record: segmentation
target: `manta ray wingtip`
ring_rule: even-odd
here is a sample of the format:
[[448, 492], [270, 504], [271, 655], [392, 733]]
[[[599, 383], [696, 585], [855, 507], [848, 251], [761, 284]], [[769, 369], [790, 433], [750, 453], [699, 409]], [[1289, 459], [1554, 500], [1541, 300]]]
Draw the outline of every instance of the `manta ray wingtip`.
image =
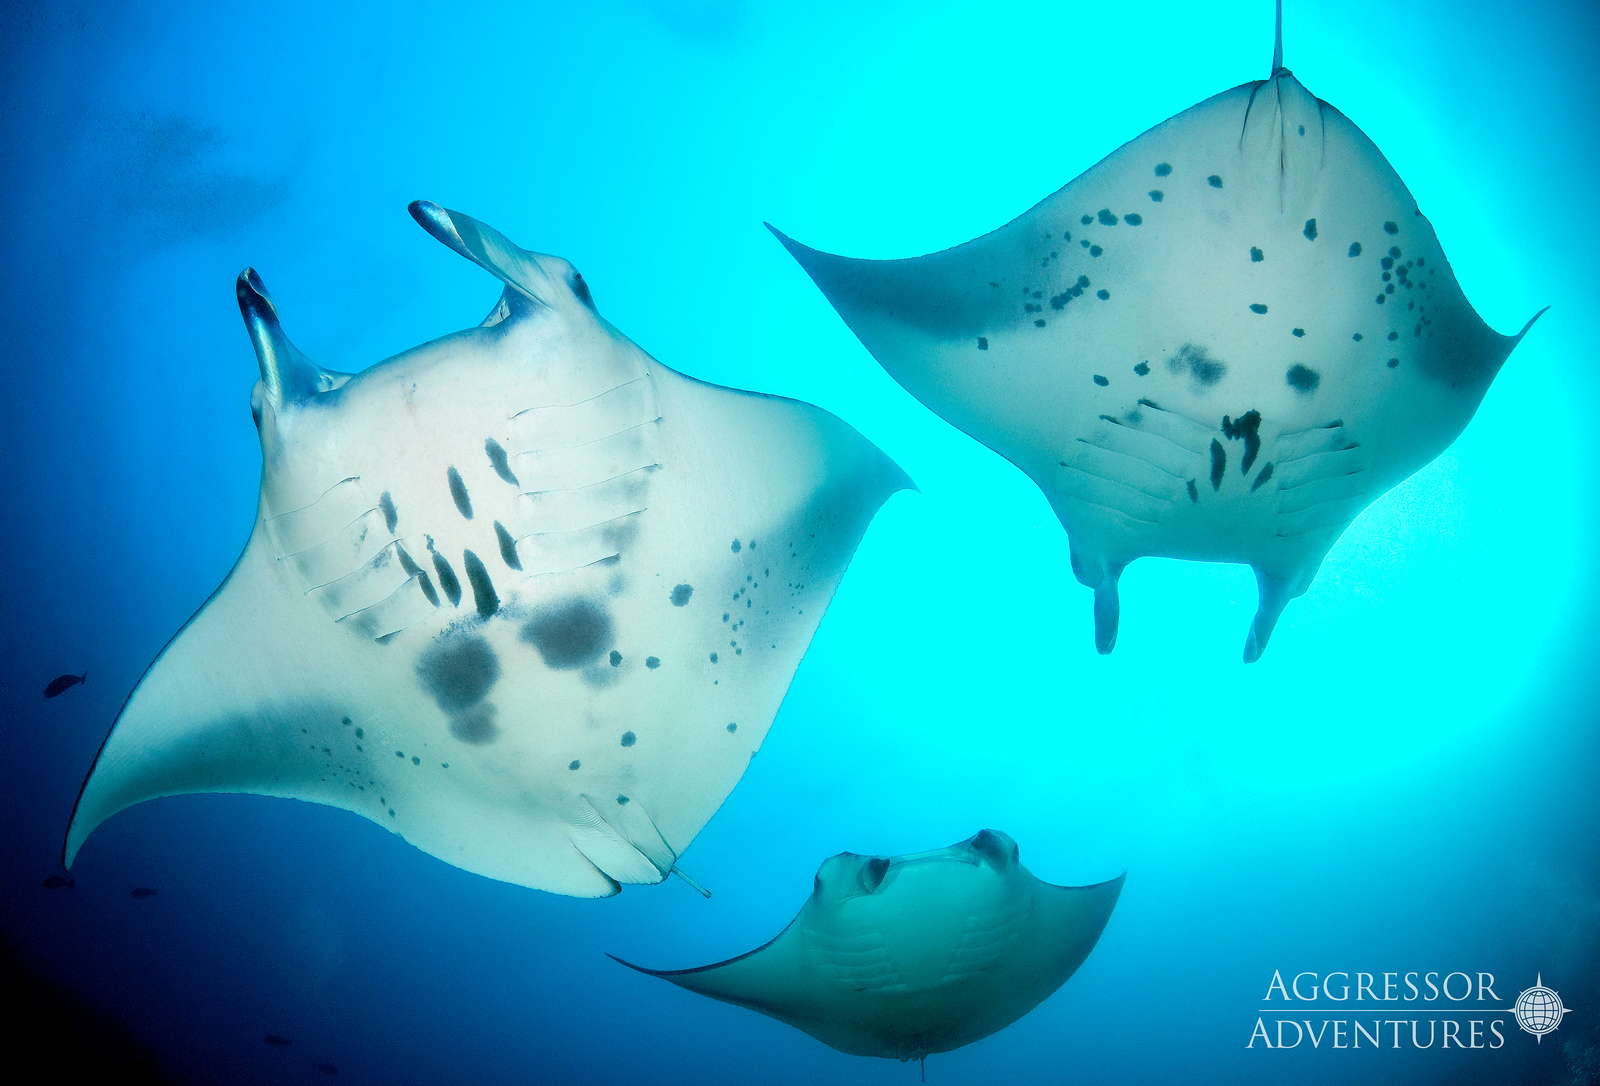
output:
[[768, 222], [762, 223], [796, 259], [805, 265], [805, 256], [817, 252], [809, 247], [796, 241]]
[[1533, 326], [1551, 307], [1547, 305], [1534, 314], [1517, 334], [1514, 339], [1519, 342]]
[[662, 975], [659, 972], [630, 962], [615, 955], [605, 951], [605, 956], [628, 968], [647, 975], [656, 976]]

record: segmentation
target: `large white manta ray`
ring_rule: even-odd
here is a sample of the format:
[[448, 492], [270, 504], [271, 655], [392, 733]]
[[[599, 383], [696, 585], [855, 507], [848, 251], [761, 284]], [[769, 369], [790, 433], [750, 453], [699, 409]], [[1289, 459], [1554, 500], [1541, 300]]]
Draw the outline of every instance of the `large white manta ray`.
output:
[[904, 387], [941, 416], [1018, 465], [1043, 490], [1068, 533], [1074, 574], [1094, 591], [1096, 648], [1110, 653], [1118, 627], [1117, 579], [1130, 560], [1147, 555], [1250, 564], [1258, 577], [1260, 601], [1243, 656], [1258, 659], [1286, 602], [1306, 592], [1327, 551], [1361, 510], [1440, 453], [1461, 432], [1520, 336], [1500, 336], [1482, 321], [1463, 295], [1429, 223], [1378, 148], [1345, 116], [1307, 91], [1281, 63], [1281, 27], [1271, 77], [1221, 93], [1146, 131], [1008, 225], [956, 248], [909, 260], [860, 260], [819, 253], [776, 232], [875, 358]]
[[813, 894], [791, 924], [768, 944], [725, 962], [692, 969], [659, 971], [622, 963], [690, 990], [769, 1015], [849, 1054], [911, 1060], [970, 1044], [1016, 1021], [1065, 983], [1093, 950], [1120, 895], [1124, 877], [1091, 886], [1063, 887], [1042, 882], [1020, 864], [1016, 843], [1004, 833], [985, 829], [968, 840], [932, 852], [896, 857], [872, 857], [843, 853], [824, 862], [817, 872]]
[[410, 210], [429, 233], [506, 283], [502, 299], [481, 326], [435, 340], [353, 375], [322, 370], [291, 345], [255, 272], [241, 274], [237, 294], [261, 367], [252, 402], [264, 456], [258, 518], [242, 557], [223, 585], [167, 646], [127, 701], [84, 786], [65, 841], [68, 865], [90, 832], [118, 810], [153, 797], [200, 792], [248, 792], [321, 802], [366, 816], [448, 863], [501, 880], [577, 896], [610, 896], [624, 883], [658, 883], [739, 780], [762, 739], [872, 513], [908, 480], [893, 463], [837, 417], [800, 402], [706, 385], [661, 366], [597, 314], [585, 281], [565, 260], [525, 251], [474, 219], [421, 201]]

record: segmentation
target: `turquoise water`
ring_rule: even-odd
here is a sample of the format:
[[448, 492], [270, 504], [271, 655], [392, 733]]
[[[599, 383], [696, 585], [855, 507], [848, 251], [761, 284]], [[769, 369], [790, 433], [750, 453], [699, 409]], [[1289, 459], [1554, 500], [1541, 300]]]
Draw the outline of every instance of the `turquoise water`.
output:
[[[1129, 875], [1101, 945], [1062, 991], [1007, 1031], [928, 1063], [935, 1083], [1573, 1082], [1600, 1063], [1600, 894], [1596, 640], [1596, 254], [1597, 12], [1585, 4], [1288, 4], [1284, 63], [1377, 142], [1430, 218], [1470, 301], [1501, 333], [1552, 307], [1505, 366], [1462, 438], [1356, 519], [1255, 666], [1238, 663], [1256, 592], [1247, 568], [1143, 559], [1122, 577], [1122, 631], [1113, 656], [1093, 653], [1089, 594], [1069, 573], [1065, 532], [1023, 474], [922, 407], [880, 370], [761, 222], [823, 250], [883, 258], [935, 251], [1004, 223], [1149, 126], [1220, 90], [1268, 74], [1272, 10], [1262, 2], [1138, 6], [687, 3], [248, 8], [166, 4], [135, 11], [44, 5], [0, 14], [7, 242], [0, 260], [0, 479], [6, 596], [0, 921], [28, 970], [107, 1009], [175, 1082], [320, 1082], [314, 1059], [353, 1082], [914, 1082], [916, 1067], [844, 1056], [781, 1024], [620, 969], [603, 952], [666, 969], [702, 964], [759, 946], [791, 919], [827, 855], [920, 852], [998, 827], [1041, 879], [1076, 884]], [[707, 902], [676, 880], [598, 902], [567, 900], [465, 874], [348, 813], [255, 796], [161, 799], [121, 814], [92, 836], [63, 890], [45, 890], [80, 781], [122, 701], [157, 650], [230, 569], [254, 518], [260, 454], [247, 403], [257, 369], [231, 294], [240, 267], [259, 268], [297, 345], [326, 367], [352, 371], [483, 318], [499, 285], [418, 231], [404, 207], [421, 196], [477, 216], [526, 246], [574, 260], [607, 318], [666, 365], [707, 381], [795, 397], [836, 412], [893, 457], [921, 487], [890, 499], [868, 532], [757, 759], [682, 862], [715, 895]], [[1541, 976], [1574, 1012], [1541, 1044], [1509, 1024], [1504, 1047], [1485, 1051], [1246, 1047], [1273, 971], [1493, 972], [1501, 1007]], [[37, 693], [53, 675], [89, 669], [89, 683], [47, 703]]]

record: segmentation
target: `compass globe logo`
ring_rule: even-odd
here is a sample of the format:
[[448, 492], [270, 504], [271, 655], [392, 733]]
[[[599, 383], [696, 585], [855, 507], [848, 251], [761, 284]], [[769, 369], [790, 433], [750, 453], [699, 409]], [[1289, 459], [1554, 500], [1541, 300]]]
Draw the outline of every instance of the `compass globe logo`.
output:
[[1542, 985], [1542, 974], [1537, 974], [1535, 985], [1521, 992], [1514, 1003], [1513, 1012], [1518, 1025], [1525, 1031], [1533, 1035], [1541, 1043], [1544, 1036], [1554, 1032], [1559, 1026], [1567, 1010], [1562, 1003], [1558, 993]]

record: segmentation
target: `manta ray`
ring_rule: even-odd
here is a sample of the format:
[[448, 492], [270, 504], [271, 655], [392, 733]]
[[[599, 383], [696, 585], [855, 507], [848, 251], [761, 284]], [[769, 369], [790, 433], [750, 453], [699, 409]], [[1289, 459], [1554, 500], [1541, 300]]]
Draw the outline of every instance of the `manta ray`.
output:
[[911, 483], [891, 461], [841, 420], [806, 403], [703, 384], [660, 365], [599, 315], [587, 282], [566, 260], [523, 250], [483, 222], [421, 201], [410, 212], [431, 235], [502, 281], [505, 290], [486, 321], [350, 375], [318, 367], [289, 342], [259, 275], [247, 268], [236, 293], [260, 366], [251, 404], [263, 452], [258, 516], [242, 556], [221, 587], [162, 651], [124, 705], [85, 782], [64, 843], [68, 867], [92, 829], [121, 809], [154, 797], [200, 792], [245, 792], [315, 801], [365, 815], [441, 860], [496, 879], [575, 896], [611, 896], [625, 883], [659, 883], [737, 782], [759, 746], [868, 522], [886, 497]]
[[1244, 661], [1258, 660], [1285, 605], [1306, 591], [1329, 549], [1361, 510], [1442, 452], [1463, 431], [1502, 364], [1534, 320], [1513, 337], [1496, 334], [1467, 302], [1427, 218], [1377, 147], [1344, 114], [1312, 95], [1283, 64], [1280, 10], [1271, 74], [1202, 102], [1147, 131], [1005, 226], [956, 248], [912, 259], [860, 260], [822, 253], [774, 231], [883, 368], [927, 406], [1022, 469], [1043, 490], [1069, 535], [1072, 570], [1094, 593], [1095, 646], [1109, 654], [1119, 629], [1118, 577], [1129, 562], [1146, 555], [1249, 564], [1257, 576], [1260, 605], [1245, 641]]
[[767, 1014], [849, 1054], [911, 1060], [961, 1047], [994, 1033], [1022, 1017], [1066, 982], [1092, 951], [1120, 895], [1124, 877], [1091, 886], [1067, 887], [1045, 884], [1020, 865], [1017, 844], [1003, 832], [986, 830], [947, 848], [899, 857], [863, 856], [845, 852], [822, 863], [811, 896], [792, 923], [768, 944], [724, 962], [692, 969], [658, 971], [615, 960], [698, 993]]

